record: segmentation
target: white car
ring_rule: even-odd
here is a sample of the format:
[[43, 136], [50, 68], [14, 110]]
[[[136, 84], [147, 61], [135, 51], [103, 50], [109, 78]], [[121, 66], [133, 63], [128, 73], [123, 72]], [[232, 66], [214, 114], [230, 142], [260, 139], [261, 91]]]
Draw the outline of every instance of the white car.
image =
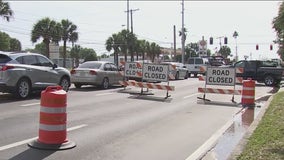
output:
[[119, 81], [123, 81], [123, 75], [120, 74], [118, 68], [114, 63], [106, 61], [88, 61], [81, 64], [76, 68], [70, 71], [71, 75], [71, 83], [73, 83], [74, 84], [76, 88], [81, 88], [82, 85], [90, 85], [99, 86], [104, 89], [106, 89], [113, 85], [118, 84], [119, 86]]
[[167, 64], [172, 65], [173, 69], [170, 69], [170, 74], [173, 75], [175, 80], [182, 79], [187, 79], [189, 74], [189, 72], [187, 68], [184, 64], [177, 62], [163, 62], [160, 64]]

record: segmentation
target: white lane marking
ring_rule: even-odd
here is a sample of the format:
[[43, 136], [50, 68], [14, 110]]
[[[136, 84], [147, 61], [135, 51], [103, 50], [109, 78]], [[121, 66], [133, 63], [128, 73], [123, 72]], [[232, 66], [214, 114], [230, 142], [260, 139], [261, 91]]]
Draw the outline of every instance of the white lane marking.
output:
[[96, 96], [101, 96], [114, 94], [112, 93], [102, 93], [100, 94], [96, 94]]
[[187, 158], [185, 159], [188, 160], [194, 160], [199, 159], [206, 154], [206, 152], [212, 148], [217, 142], [218, 140], [229, 127], [233, 124], [233, 120], [228, 121], [222, 128], [221, 128], [217, 131], [204, 143], [193, 153]]
[[39, 101], [38, 103], [32, 103], [20, 105], [20, 106], [24, 107], [29, 106], [40, 105]]
[[[39, 137], [35, 137], [21, 141], [10, 144], [3, 146], [0, 147], [0, 151], [6, 150], [11, 148], [19, 146], [25, 144], [29, 142], [37, 139]], [[67, 129], [67, 131], [71, 131], [82, 128], [87, 126], [87, 124], [83, 124], [81, 125], [75, 126]]]
[[192, 97], [200, 94], [201, 93], [196, 93], [194, 94], [193, 94], [183, 97], [184, 99]]

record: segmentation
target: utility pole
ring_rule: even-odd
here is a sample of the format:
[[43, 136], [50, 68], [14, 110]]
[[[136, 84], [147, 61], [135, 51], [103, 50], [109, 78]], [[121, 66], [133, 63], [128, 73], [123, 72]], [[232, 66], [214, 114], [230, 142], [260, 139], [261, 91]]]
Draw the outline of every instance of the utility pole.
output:
[[127, 14], [127, 30], [129, 30], [129, 0], [127, 0], [127, 12], [126, 10]]
[[[131, 21], [131, 31], [130, 32], [133, 33], [133, 17], [132, 19], [133, 15], [132, 17], [133, 12], [140, 10], [138, 9], [130, 9], [129, 11], [129, 7], [127, 11], [124, 12], [127, 12], [128, 15], [130, 11]], [[134, 57], [132, 52], [134, 51], [130, 51], [131, 53], [130, 52], [131, 56], [131, 61], [134, 61]], [[129, 45], [127, 41], [127, 56], [129, 52]], [[128, 24], [129, 26], [129, 21]], [[128, 30], [129, 31], [129, 27]]]
[[184, 25], [184, 0], [182, 0], [182, 33], [181, 37], [182, 45], [182, 62], [184, 65], [184, 56], [185, 52], [184, 54], [185, 50], [185, 40]]
[[174, 33], [174, 56], [176, 56], [176, 26], [174, 24], [173, 29], [173, 33], [174, 31], [173, 35]]
[[131, 18], [131, 33], [133, 33], [133, 20], [132, 16], [133, 12], [134, 10], [134, 12], [140, 10], [138, 9], [131, 10], [133, 9], [130, 10]]

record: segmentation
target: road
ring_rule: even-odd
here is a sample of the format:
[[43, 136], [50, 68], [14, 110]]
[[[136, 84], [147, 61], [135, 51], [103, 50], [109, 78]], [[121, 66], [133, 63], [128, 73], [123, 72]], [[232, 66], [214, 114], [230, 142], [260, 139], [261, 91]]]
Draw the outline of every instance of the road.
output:
[[[67, 137], [69, 141], [76, 143], [76, 147], [72, 149], [60, 151], [56, 151], [40, 150], [28, 147], [27, 143], [37, 138], [38, 134], [40, 101], [40, 96], [36, 95], [27, 100], [17, 100], [9, 95], [3, 94], [0, 95], [0, 125], [1, 129], [0, 144], [0, 159], [24, 160], [37, 159], [46, 159], [50, 160], [67, 159], [94, 160], [161, 160], [184, 160], [201, 150], [203, 146], [223, 128], [232, 120], [234, 116], [241, 108], [241, 106], [232, 105], [231, 99], [232, 95], [207, 94], [205, 97], [218, 103], [212, 105], [202, 104], [196, 98], [204, 95], [197, 92], [197, 87], [204, 87], [204, 82], [200, 81], [196, 78], [190, 78], [186, 80], [180, 80], [170, 81], [170, 86], [175, 86], [175, 91], [169, 92], [170, 97], [165, 100], [166, 91], [153, 89], [149, 90], [150, 95], [139, 95], [140, 89], [133, 87], [116, 87], [106, 90], [101, 90], [91, 86], [87, 86], [80, 89], [71, 88], [67, 95], [67, 114], [68, 120], [67, 124], [68, 132]], [[260, 85], [256, 86], [256, 97], [259, 97], [267, 93], [271, 88]], [[241, 95], [235, 95], [235, 102], [240, 103]], [[239, 89], [243, 86], [237, 85], [235, 89]]]

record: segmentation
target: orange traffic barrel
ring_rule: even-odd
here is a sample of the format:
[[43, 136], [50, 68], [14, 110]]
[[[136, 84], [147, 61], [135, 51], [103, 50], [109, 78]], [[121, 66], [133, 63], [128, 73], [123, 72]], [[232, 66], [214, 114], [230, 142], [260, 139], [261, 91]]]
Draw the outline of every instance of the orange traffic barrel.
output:
[[41, 102], [39, 124], [39, 134], [38, 139], [28, 144], [31, 147], [41, 149], [58, 150], [74, 148], [77, 145], [73, 142], [67, 140], [67, 135], [66, 126], [67, 116], [66, 112], [67, 100], [66, 92], [62, 88], [61, 86], [49, 86], [45, 90], [41, 92]]
[[241, 102], [244, 107], [249, 106], [247, 107], [254, 106], [255, 104], [255, 81], [250, 79], [248, 80], [244, 80], [243, 82], [242, 97]]

